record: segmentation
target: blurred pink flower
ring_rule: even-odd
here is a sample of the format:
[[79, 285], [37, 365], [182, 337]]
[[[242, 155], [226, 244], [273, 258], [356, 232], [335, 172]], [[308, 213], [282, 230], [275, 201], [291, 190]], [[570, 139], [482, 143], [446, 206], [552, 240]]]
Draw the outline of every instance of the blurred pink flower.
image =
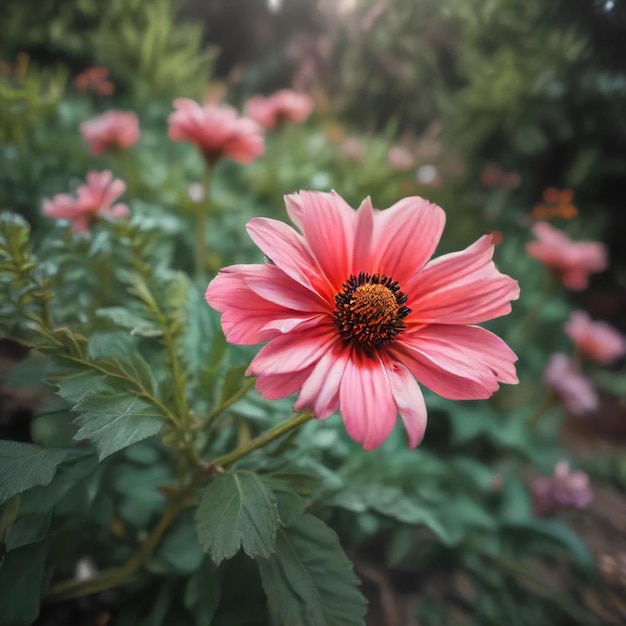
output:
[[362, 161], [365, 155], [365, 147], [360, 139], [353, 137], [348, 137], [340, 143], [339, 149], [341, 153], [347, 160], [357, 162]]
[[74, 86], [82, 93], [93, 93], [101, 95], [112, 95], [114, 91], [114, 84], [108, 80], [109, 71], [106, 67], [100, 66], [95, 66], [86, 69], [74, 78]]
[[559, 353], [552, 355], [544, 372], [544, 381], [559, 397], [564, 407], [570, 414], [579, 416], [596, 409], [598, 405], [598, 398], [590, 380], [583, 375], [567, 355]]
[[91, 222], [97, 218], [117, 219], [126, 217], [130, 214], [128, 208], [124, 203], [112, 204], [126, 191], [126, 185], [122, 180], [114, 179], [112, 173], [108, 170], [100, 172], [91, 172], [87, 174], [87, 184], [80, 187], [76, 190], [76, 197], [65, 194], [57, 194], [51, 199], [43, 199], [42, 213], [49, 217], [68, 220], [72, 223], [72, 230], [83, 233], [88, 232]]
[[552, 477], [537, 477], [533, 483], [532, 489], [534, 509], [536, 515], [542, 516], [551, 514], [560, 508], [586, 508], [593, 500], [593, 494], [588, 475], [581, 471], [571, 472], [568, 461], [560, 461], [555, 466]]
[[494, 248], [490, 236], [484, 236], [466, 249], [428, 261], [438, 245], [446, 221], [443, 209], [419, 197], [404, 198], [385, 211], [374, 210], [368, 197], [356, 213], [338, 194], [305, 191], [285, 197], [288, 215], [302, 234], [280, 221], [255, 217], [246, 226], [253, 241], [272, 261], [261, 265], [236, 265], [223, 269], [207, 288], [206, 301], [222, 314], [221, 324], [229, 342], [246, 345], [269, 341], [252, 362], [246, 374], [257, 377], [257, 390], [268, 399], [281, 398], [300, 391], [294, 410], [311, 410], [321, 420], [340, 410], [349, 435], [367, 450], [377, 448], [389, 435], [400, 412], [413, 448], [423, 439], [427, 419], [426, 406], [417, 380], [443, 397], [460, 400], [489, 398], [499, 387], [499, 382], [517, 384], [514, 362], [518, 359], [501, 338], [475, 325], [509, 313], [520, 291], [515, 280], [498, 272], [492, 260]]
[[399, 146], [393, 146], [388, 152], [388, 161], [390, 166], [394, 169], [400, 171], [407, 171], [413, 168], [415, 164], [415, 159], [412, 153], [407, 148], [397, 145]]
[[626, 353], [626, 341], [623, 335], [607, 323], [592, 321], [586, 313], [581, 311], [577, 311], [572, 313], [565, 327], [565, 331], [575, 345], [585, 354], [597, 362], [604, 364], [609, 364], [622, 356]]
[[90, 146], [91, 154], [98, 155], [108, 151], [114, 151], [126, 149], [132, 146], [138, 141], [140, 133], [137, 115], [133, 112], [110, 110], [92, 120], [84, 122], [80, 125], [81, 133]]
[[228, 105], [206, 104], [202, 106], [191, 99], [179, 98], [174, 101], [175, 110], [169, 117], [169, 136], [172, 141], [189, 141], [195, 145], [209, 164], [213, 164], [222, 157], [226, 156], [240, 163], [251, 163], [264, 153], [264, 140], [261, 129], [253, 120], [239, 116], [236, 110]]
[[314, 101], [308, 94], [300, 93], [287, 89], [283, 89], [268, 97], [260, 96], [254, 96], [246, 104], [246, 114], [265, 128], [274, 128], [286, 122], [302, 123], [310, 116], [314, 108]]
[[602, 271], [607, 268], [607, 255], [605, 246], [598, 242], [586, 241], [574, 242], [563, 232], [553, 227], [546, 222], [538, 222], [533, 227], [533, 232], [538, 240], [527, 243], [526, 248], [527, 253], [558, 273], [564, 285], [573, 290], [581, 290], [587, 287], [590, 274]]

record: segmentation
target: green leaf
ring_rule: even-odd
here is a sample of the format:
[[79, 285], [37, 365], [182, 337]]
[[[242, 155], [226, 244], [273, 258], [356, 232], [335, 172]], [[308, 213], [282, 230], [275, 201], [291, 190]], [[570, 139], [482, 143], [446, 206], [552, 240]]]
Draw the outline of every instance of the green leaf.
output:
[[80, 426], [75, 436], [75, 440], [88, 439], [95, 444], [100, 460], [119, 450], [157, 434], [163, 425], [162, 416], [151, 404], [135, 397], [109, 394], [88, 396], [73, 409], [80, 414], [76, 421]]
[[337, 493], [329, 503], [336, 506], [358, 513], [372, 511], [391, 518], [403, 523], [412, 525], [423, 524], [428, 528], [445, 543], [451, 541], [448, 532], [442, 523], [437, 518], [432, 509], [428, 508], [404, 494], [400, 488], [376, 484], [358, 485], [344, 489]]
[[228, 369], [225, 375], [220, 392], [219, 404], [221, 404], [233, 397], [241, 388], [246, 380], [244, 375], [249, 365], [239, 365]]
[[36, 543], [45, 539], [49, 529], [52, 517], [52, 511], [42, 513], [33, 513], [19, 516], [9, 528], [6, 537], [6, 546], [9, 551], [19, 548], [25, 545]]
[[194, 617], [198, 626], [205, 626], [211, 624], [219, 604], [220, 594], [220, 582], [215, 565], [206, 558], [199, 569], [188, 579], [184, 592], [183, 601], [185, 606]]
[[214, 479], [203, 492], [196, 516], [197, 531], [200, 542], [216, 564], [235, 555], [241, 546], [248, 556], [268, 556], [273, 552], [276, 535], [279, 525], [279, 516], [275, 496], [263, 483], [256, 474], [249, 472], [242, 472], [235, 474], [227, 474]]
[[103, 360], [112, 365], [121, 374], [139, 381], [149, 390], [155, 389], [155, 382], [149, 365], [139, 353], [133, 340], [128, 333], [120, 332], [113, 332], [109, 333], [95, 333], [90, 337], [88, 345], [89, 355], [94, 361]]
[[10, 441], [0, 441], [0, 505], [16, 494], [21, 493], [35, 486], [48, 484], [54, 476], [58, 467], [68, 454], [68, 450], [56, 449], [47, 449], [35, 445]]
[[320, 520], [310, 515], [305, 515], [292, 526], [280, 530], [276, 542], [276, 553], [267, 559], [257, 559], [263, 587], [267, 595], [270, 613], [274, 623], [280, 626], [359, 626], [364, 624], [366, 602], [358, 588], [359, 582], [352, 569], [352, 565], [345, 555], [335, 533]]
[[167, 532], [161, 544], [157, 555], [159, 571], [154, 567], [155, 558], [151, 564], [151, 571], [158, 573], [172, 571], [189, 575], [197, 570], [201, 563], [204, 556], [200, 547], [191, 512], [187, 511], [181, 516]]
[[132, 335], [144, 337], [159, 337], [163, 335], [163, 331], [155, 324], [150, 321], [145, 319], [140, 315], [122, 307], [106, 307], [98, 310], [95, 314], [99, 317], [110, 319], [116, 325], [129, 329]]
[[108, 389], [103, 376], [86, 370], [82, 370], [74, 375], [69, 376], [58, 381], [58, 389], [57, 393], [71, 405], [73, 406], [77, 404], [87, 396], [98, 391]]
[[8, 552], [0, 570], [0, 619], [2, 624], [14, 626], [32, 624], [38, 615], [44, 575], [44, 568], [48, 547], [47, 542], [39, 542]]

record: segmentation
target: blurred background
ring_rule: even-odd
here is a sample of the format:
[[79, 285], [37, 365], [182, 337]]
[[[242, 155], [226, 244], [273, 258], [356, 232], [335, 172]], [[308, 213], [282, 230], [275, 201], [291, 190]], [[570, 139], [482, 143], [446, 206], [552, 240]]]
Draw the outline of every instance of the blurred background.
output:
[[[600, 397], [599, 407], [581, 418], [553, 402], [531, 429], [525, 427], [545, 395], [543, 372], [552, 352], [572, 350], [561, 328], [576, 307], [626, 333], [626, 5], [617, 0], [2, 0], [0, 7], [0, 208], [22, 213], [33, 225], [35, 240], [52, 249], [47, 232], [51, 224], [40, 215], [41, 198], [74, 188], [90, 168], [109, 168], [127, 180], [130, 210], [151, 220], [168, 237], [167, 248], [176, 267], [189, 268], [186, 210], [194, 200], [191, 184], [202, 179], [203, 164], [191, 146], [169, 142], [166, 123], [176, 97], [223, 101], [242, 109], [249, 97], [287, 87], [312, 95], [316, 109], [309, 121], [267, 135], [267, 155], [249, 167], [220, 162], [214, 184], [216, 203], [225, 208], [211, 241], [215, 264], [256, 259], [242, 226], [254, 214], [285, 219], [282, 195], [303, 188], [337, 191], [355, 207], [368, 194], [381, 209], [408, 195], [421, 195], [445, 208], [449, 222], [440, 252], [464, 248], [486, 231], [497, 233], [496, 264], [521, 282], [522, 296], [511, 318], [490, 324], [520, 355], [520, 385], [497, 396], [492, 403], [462, 403], [459, 407], [429, 395], [430, 424], [421, 464], [392, 442], [385, 454], [364, 456], [319, 437], [336, 469], [363, 479], [380, 463], [380, 484], [411, 492], [411, 477], [446, 496], [445, 537], [421, 528], [417, 541], [410, 514], [385, 517], [385, 504], [335, 512], [328, 518], [343, 540], [370, 601], [368, 624], [388, 626], [462, 624], [519, 626], [626, 623], [626, 378], [623, 358], [589, 373]], [[560, 287], [545, 295], [545, 270], [524, 248], [538, 219], [547, 221], [576, 240], [597, 240], [608, 246], [609, 269], [592, 276], [588, 289], [572, 293]], [[141, 117], [141, 141], [127, 154], [90, 157], [78, 124], [110, 108], [133, 110]], [[566, 458], [593, 481], [593, 503], [545, 516], [533, 504], [533, 480], [552, 475], [555, 464]], [[28, 441], [43, 392], [29, 393], [4, 383], [0, 400], [0, 436]], [[95, 624], [103, 609], [97, 597], [88, 603], [43, 610], [37, 624]], [[74, 282], [70, 272], [61, 299], [93, 306], [99, 285]], [[5, 342], [0, 357], [6, 371], [23, 357], [19, 349]], [[87, 87], [76, 78], [93, 66], [107, 70]], [[133, 623], [177, 625], [164, 615], [161, 619]]]

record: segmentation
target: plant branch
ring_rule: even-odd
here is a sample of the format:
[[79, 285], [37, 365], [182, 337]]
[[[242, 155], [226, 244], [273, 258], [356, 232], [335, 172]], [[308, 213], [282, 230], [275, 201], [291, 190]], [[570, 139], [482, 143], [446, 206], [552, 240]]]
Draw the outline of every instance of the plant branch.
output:
[[260, 448], [264, 447], [270, 443], [304, 424], [313, 418], [313, 414], [308, 412], [295, 415], [289, 420], [265, 432], [229, 453], [218, 457], [209, 462], [206, 468], [206, 472], [209, 473], [217, 468], [223, 468], [230, 465]]

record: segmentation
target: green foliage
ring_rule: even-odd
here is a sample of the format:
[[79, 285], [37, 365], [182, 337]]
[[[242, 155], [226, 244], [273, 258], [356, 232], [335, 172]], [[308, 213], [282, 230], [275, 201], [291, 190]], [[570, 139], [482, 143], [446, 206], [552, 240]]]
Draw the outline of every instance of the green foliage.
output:
[[310, 515], [304, 515], [291, 525], [278, 531], [275, 554], [266, 559], [257, 559], [264, 589], [267, 594], [270, 612], [275, 623], [282, 626], [301, 624], [305, 626], [355, 626], [364, 624], [366, 602], [358, 590], [358, 580], [353, 573], [351, 564], [342, 553], [336, 534], [320, 520]]
[[58, 467], [63, 461], [67, 455], [68, 451], [42, 448], [38, 446], [10, 441], [0, 441], [0, 505], [12, 497], [38, 485], [45, 485], [51, 482]]
[[67, 72], [65, 68], [59, 67], [52, 71], [41, 70], [32, 64], [24, 53], [16, 58], [14, 68], [5, 63], [0, 64], [0, 141], [14, 143], [24, 140], [26, 133], [38, 123], [47, 118], [58, 104], [64, 93]]
[[255, 557], [259, 556], [268, 557], [274, 550], [274, 545], [279, 524], [279, 515], [275, 497], [255, 473], [241, 472], [234, 474], [227, 474], [212, 481], [202, 494], [196, 517], [198, 534], [201, 543], [216, 564], [235, 555], [241, 547], [248, 556]]
[[[113, 0], [107, 4], [107, 9], [91, 39], [98, 59], [128, 83], [133, 82], [136, 95], [144, 103], [155, 96], [199, 96], [198, 85], [201, 80], [208, 81], [215, 52], [202, 51], [202, 28], [198, 25], [175, 23], [179, 5], [171, 0], [162, 0], [137, 2], [132, 8], [123, 0]], [[137, 28], [143, 34], [137, 38]]]
[[215, 52], [203, 50], [201, 26], [176, 21], [180, 5], [178, 0], [139, 0], [135, 1], [113, 0], [104, 4], [95, 0], [54, 1], [43, 6], [30, 0], [17, 2], [10, 0], [3, 21], [8, 36], [0, 48], [0, 55], [11, 56], [22, 50], [48, 50], [65, 61], [70, 60], [82, 64], [108, 66], [116, 80], [132, 87], [136, 98], [145, 103], [155, 97], [200, 96], [202, 81], [208, 81]]

